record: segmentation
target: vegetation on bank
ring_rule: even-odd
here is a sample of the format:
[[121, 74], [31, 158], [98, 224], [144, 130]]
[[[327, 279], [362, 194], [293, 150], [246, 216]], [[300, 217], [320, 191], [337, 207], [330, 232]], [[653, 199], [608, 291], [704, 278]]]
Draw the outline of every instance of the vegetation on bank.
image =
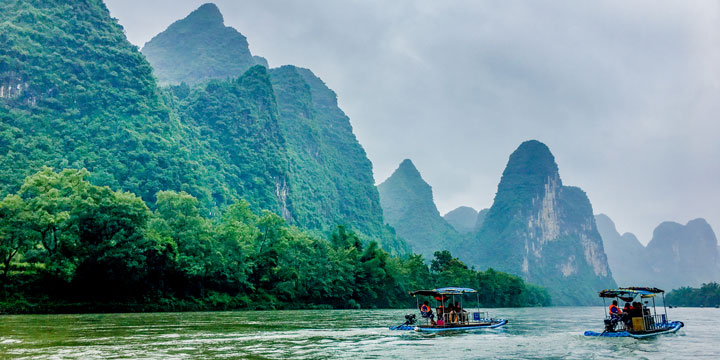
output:
[[227, 207], [221, 217], [206, 216], [198, 200], [184, 192], [160, 191], [151, 209], [138, 195], [90, 184], [87, 170], [65, 170], [58, 172], [45, 168], [26, 179], [18, 192], [6, 196], [0, 203], [0, 280], [2, 287], [0, 311], [16, 313], [38, 312], [151, 311], [243, 309], [407, 307], [411, 302], [407, 291], [439, 285], [472, 286], [481, 290], [481, 301], [484, 306], [539, 306], [551, 304], [546, 291], [528, 284], [518, 277], [490, 270], [479, 272], [469, 268], [446, 251], [436, 253], [430, 268], [420, 255], [401, 257], [391, 256], [374, 242], [364, 243], [352, 232], [339, 225], [327, 239], [318, 238], [288, 224], [273, 212], [253, 213], [248, 203], [241, 201]]
[[666, 300], [667, 304], [674, 306], [712, 307], [720, 305], [720, 285], [716, 282], [712, 282], [710, 283], [705, 283], [699, 288], [684, 287], [670, 291], [666, 296]]

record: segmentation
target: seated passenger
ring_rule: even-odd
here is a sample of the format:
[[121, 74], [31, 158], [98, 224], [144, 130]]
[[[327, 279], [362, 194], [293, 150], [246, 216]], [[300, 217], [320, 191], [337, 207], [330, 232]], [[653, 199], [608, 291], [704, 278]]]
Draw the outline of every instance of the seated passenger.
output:
[[460, 322], [467, 322], [467, 311], [463, 309], [462, 309], [461, 305], [456, 303], [456, 305], [455, 310], [458, 315], [458, 318]]
[[428, 303], [428, 301], [425, 301], [420, 307], [421, 316], [424, 318], [429, 318], [432, 325], [436, 324], [434, 320], [434, 315]]
[[622, 321], [625, 323], [626, 328], [631, 329], [632, 327], [632, 317], [631, 315], [634, 310], [634, 308], [631, 304], [630, 302], [626, 302], [623, 309], [621, 316]]
[[631, 316], [634, 317], [642, 317], [643, 315], [643, 307], [641, 303], [639, 302], [635, 302], [631, 305], [633, 305], [633, 311], [631, 312]]
[[456, 323], [458, 319], [457, 313], [456, 308], [457, 310], [457, 305], [453, 303], [450, 303], [446, 311], [448, 312], [447, 320], [451, 323]]
[[626, 302], [622, 311], [624, 313], [630, 313], [632, 311], [633, 307], [630, 302]]
[[618, 301], [614, 299], [612, 303], [609, 307], [609, 314], [612, 320], [613, 319], [619, 319], [622, 313], [618, 306]]

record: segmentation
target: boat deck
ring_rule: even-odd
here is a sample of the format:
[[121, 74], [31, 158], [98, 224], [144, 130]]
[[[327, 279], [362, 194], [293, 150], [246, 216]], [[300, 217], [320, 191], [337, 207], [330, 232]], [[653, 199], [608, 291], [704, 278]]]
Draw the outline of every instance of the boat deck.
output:
[[643, 335], [656, 333], [663, 332], [669, 330], [673, 328], [673, 326], [666, 326], [664, 327], [660, 327], [652, 330], [638, 331], [627, 331], [629, 334], [634, 335]]
[[629, 331], [625, 330], [619, 331], [605, 331], [601, 332], [587, 331], [583, 334], [586, 336], [615, 337], [647, 338], [663, 334], [674, 333], [684, 326], [684, 323], [680, 321], [674, 321], [651, 330], [639, 331]]
[[489, 326], [494, 324], [490, 322], [481, 322], [479, 323], [454, 324], [438, 325], [418, 325], [416, 326], [420, 328], [435, 329], [439, 329], [460, 328], [469, 328], [481, 326]]

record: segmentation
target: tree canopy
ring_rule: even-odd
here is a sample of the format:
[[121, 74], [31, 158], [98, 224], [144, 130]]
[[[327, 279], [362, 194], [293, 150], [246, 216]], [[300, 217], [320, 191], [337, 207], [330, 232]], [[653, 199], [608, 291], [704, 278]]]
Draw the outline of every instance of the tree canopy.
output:
[[185, 192], [159, 191], [152, 211], [138, 195], [90, 184], [87, 170], [67, 169], [57, 172], [49, 167], [27, 178], [17, 193], [7, 195], [0, 203], [0, 247], [3, 295], [2, 310], [14, 312], [50, 311], [217, 309], [247, 308], [254, 309], [331, 307], [344, 308], [405, 307], [411, 303], [408, 291], [446, 285], [474, 287], [481, 290], [481, 302], [486, 306], [539, 306], [551, 303], [546, 292], [523, 282], [520, 278], [491, 270], [477, 273], [446, 251], [436, 252], [430, 268], [420, 255], [392, 256], [373, 242], [362, 241], [356, 233], [340, 225], [325, 239], [288, 225], [283, 218], [270, 211], [254, 212], [248, 202], [239, 201], [231, 205], [218, 217], [206, 216], [198, 199]]

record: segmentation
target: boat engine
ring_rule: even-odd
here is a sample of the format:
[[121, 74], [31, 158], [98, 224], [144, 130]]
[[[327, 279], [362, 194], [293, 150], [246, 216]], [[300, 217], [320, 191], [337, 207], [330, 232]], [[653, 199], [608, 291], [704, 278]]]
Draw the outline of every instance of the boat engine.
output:
[[615, 323], [612, 320], [606, 319], [604, 321], [605, 328], [605, 332], [613, 332], [615, 327]]

